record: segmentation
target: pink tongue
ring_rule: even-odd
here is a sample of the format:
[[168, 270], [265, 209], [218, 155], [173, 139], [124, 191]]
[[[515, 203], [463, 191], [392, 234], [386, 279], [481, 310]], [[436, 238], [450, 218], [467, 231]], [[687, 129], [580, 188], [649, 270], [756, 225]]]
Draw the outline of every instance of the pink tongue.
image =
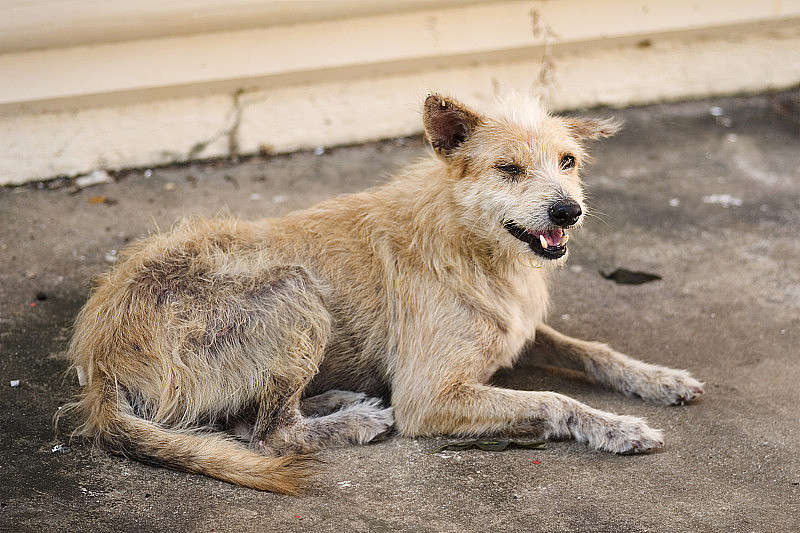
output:
[[549, 246], [559, 246], [561, 242], [563, 232], [561, 228], [554, 228], [556, 229], [549, 230], [543, 233], [544, 236]]

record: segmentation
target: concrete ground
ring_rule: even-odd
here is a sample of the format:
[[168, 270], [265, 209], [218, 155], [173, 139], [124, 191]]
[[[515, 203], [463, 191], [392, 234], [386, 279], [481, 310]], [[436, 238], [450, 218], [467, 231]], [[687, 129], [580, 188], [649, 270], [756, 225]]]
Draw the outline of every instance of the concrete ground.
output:
[[[305, 496], [287, 497], [237, 487], [205, 477], [155, 468], [94, 450], [85, 442], [53, 434], [52, 414], [79, 389], [63, 358], [71, 323], [86, 298], [91, 278], [109, 267], [120, 247], [157, 227], [168, 228], [181, 214], [230, 212], [245, 218], [278, 215], [330, 196], [369, 187], [424, 152], [420, 139], [406, 139], [326, 151], [119, 173], [113, 182], [76, 191], [68, 180], [0, 191], [0, 531], [391, 531], [794, 532], [800, 530], [800, 131], [792, 112], [776, 110], [776, 102], [799, 96], [795, 93], [729, 98], [607, 112], [627, 121], [621, 135], [593, 146], [595, 161], [584, 174], [595, 215], [573, 241], [571, 260], [553, 285], [552, 325], [574, 336], [601, 340], [649, 362], [687, 369], [706, 382], [706, 394], [692, 405], [665, 407], [626, 398], [569, 375], [535, 367], [524, 354], [516, 368], [497, 375], [496, 382], [515, 388], [558, 390], [600, 409], [640, 416], [665, 432], [667, 446], [646, 456], [617, 456], [591, 451], [576, 442], [550, 442], [544, 450], [429, 452], [449, 439], [410, 439], [394, 436], [374, 445], [328, 450], [318, 455], [325, 462]], [[598, 274], [619, 267], [656, 273], [663, 279], [642, 285], [619, 285]]]

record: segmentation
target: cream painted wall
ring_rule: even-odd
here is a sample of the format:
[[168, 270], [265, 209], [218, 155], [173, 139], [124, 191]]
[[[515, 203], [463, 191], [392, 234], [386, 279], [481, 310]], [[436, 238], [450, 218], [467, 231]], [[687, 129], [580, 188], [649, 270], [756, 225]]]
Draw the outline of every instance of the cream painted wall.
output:
[[666, 0], [569, 0], [489, 2], [397, 1], [314, 1], [282, 2], [245, 0], [149, 1], [131, 2], [105, 1], [5, 0], [0, 21], [0, 183], [14, 183], [106, 169], [157, 165], [193, 159], [268, 151], [281, 152], [410, 134], [420, 130], [419, 103], [428, 90], [442, 90], [475, 102], [491, 99], [495, 93], [511, 89], [539, 94], [555, 109], [622, 104], [789, 87], [800, 83], [800, 0], [761, 2]]

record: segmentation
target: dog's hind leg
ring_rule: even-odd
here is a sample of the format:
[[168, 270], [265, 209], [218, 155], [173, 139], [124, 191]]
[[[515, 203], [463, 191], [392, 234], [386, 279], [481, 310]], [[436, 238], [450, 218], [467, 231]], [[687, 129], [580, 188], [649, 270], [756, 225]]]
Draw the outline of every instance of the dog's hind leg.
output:
[[[263, 453], [274, 455], [312, 452], [326, 446], [348, 443], [360, 444], [368, 442], [388, 432], [394, 422], [392, 409], [383, 407], [378, 399], [370, 399], [360, 394], [334, 390], [323, 396], [305, 400], [306, 407], [329, 408], [329, 414], [322, 416], [305, 416], [314, 412], [312, 408], [302, 412], [301, 399], [304, 389], [319, 369], [331, 331], [331, 321], [319, 286], [303, 268], [284, 269], [279, 315], [269, 316], [270, 322], [265, 329], [263, 346], [281, 355], [270, 370], [269, 384], [262, 392], [257, 402], [257, 414], [251, 431], [245, 431], [252, 438], [252, 446]], [[276, 299], [274, 291], [269, 297]]]
[[323, 416], [328, 415], [352, 404], [363, 402], [369, 398], [365, 393], [346, 390], [332, 389], [317, 395], [303, 398], [301, 402], [301, 411], [304, 416]]
[[389, 432], [394, 422], [393, 409], [384, 407], [378, 398], [366, 398], [349, 404], [329, 414], [321, 416], [303, 416], [299, 410], [295, 411], [292, 422], [278, 428], [268, 437], [268, 445], [285, 453], [310, 452], [329, 446], [349, 444], [363, 444], [380, 439]]
[[703, 384], [694, 378], [686, 370], [678, 370], [642, 362], [618, 352], [603, 343], [579, 340], [560, 333], [552, 328], [543, 324], [537, 327], [534, 348], [535, 357], [542, 363], [584, 372], [589, 379], [631, 396], [638, 396], [644, 399], [670, 405], [679, 404], [690, 401], [703, 392]]
[[299, 407], [290, 410], [281, 416], [281, 423], [262, 433], [262, 438], [255, 443], [262, 452], [282, 455], [290, 453], [306, 453], [330, 446], [349, 444], [363, 444], [380, 439], [389, 432], [394, 422], [393, 409], [384, 407], [378, 398], [365, 398], [345, 405], [333, 412], [320, 416], [304, 416]]

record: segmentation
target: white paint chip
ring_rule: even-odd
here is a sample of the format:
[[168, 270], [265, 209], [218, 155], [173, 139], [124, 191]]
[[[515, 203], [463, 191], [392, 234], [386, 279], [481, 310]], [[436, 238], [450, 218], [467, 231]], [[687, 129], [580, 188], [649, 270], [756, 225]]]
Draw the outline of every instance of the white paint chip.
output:
[[81, 386], [85, 386], [88, 382], [86, 374], [85, 369], [82, 365], [78, 365], [77, 367], [76, 365], [76, 371], [80, 387]]
[[112, 183], [114, 181], [109, 174], [104, 170], [96, 170], [88, 174], [77, 178], [74, 181], [75, 186], [81, 189], [100, 184]]
[[743, 204], [742, 200], [729, 194], [712, 194], [714, 195], [704, 196], [702, 199], [703, 203], [719, 205], [723, 207], [728, 208], [733, 206], [738, 207], [742, 206]]

